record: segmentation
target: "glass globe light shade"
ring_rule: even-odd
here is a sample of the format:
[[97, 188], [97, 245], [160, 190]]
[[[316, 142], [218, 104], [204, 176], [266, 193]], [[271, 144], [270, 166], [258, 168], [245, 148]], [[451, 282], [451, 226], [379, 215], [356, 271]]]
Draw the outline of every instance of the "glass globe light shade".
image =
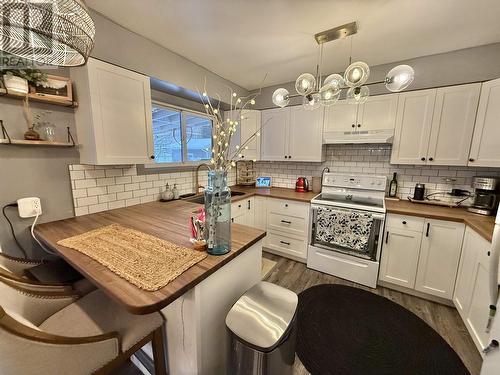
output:
[[389, 71], [386, 76], [385, 81], [385, 85], [388, 90], [392, 92], [399, 92], [403, 90], [409, 86], [413, 82], [414, 78], [414, 70], [411, 66], [407, 65], [398, 65]]
[[323, 86], [324, 86], [330, 83], [337, 87], [339, 89], [341, 89], [345, 84], [344, 78], [339, 74], [331, 74], [324, 79]]
[[321, 105], [321, 97], [319, 93], [314, 93], [316, 94], [311, 94], [303, 98], [303, 108], [307, 110], [313, 110], [318, 109]]
[[289, 92], [287, 89], [283, 88], [278, 88], [280, 89], [275, 90], [272, 96], [272, 100], [275, 105], [282, 108], [288, 105], [289, 101], [290, 101]]
[[357, 87], [361, 86], [368, 80], [370, 73], [370, 69], [368, 65], [363, 62], [359, 61], [353, 63], [349, 65], [344, 74], [345, 84], [350, 87]]
[[329, 82], [331, 83], [324, 84], [321, 88], [319, 92], [321, 103], [321, 104], [325, 106], [329, 106], [335, 104], [339, 98], [340, 96], [340, 90], [333, 82]]
[[300, 75], [297, 79], [295, 84], [295, 88], [298, 94], [304, 96], [308, 95], [313, 92], [314, 89], [316, 84], [316, 80], [314, 76], [309, 73], [305, 73]]
[[365, 103], [368, 99], [369, 95], [370, 92], [368, 87], [366, 86], [362, 86], [360, 87], [351, 87], [348, 91], [346, 97], [346, 98], [350, 104], [361, 104]]

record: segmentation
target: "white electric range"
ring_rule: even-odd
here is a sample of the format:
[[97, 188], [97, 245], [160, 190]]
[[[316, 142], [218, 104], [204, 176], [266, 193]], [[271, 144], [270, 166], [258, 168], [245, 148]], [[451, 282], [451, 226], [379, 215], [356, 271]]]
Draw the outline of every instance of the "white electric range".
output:
[[311, 235], [308, 248], [307, 267], [374, 288], [377, 283], [386, 211], [385, 206], [385, 194], [387, 178], [383, 176], [325, 173], [323, 179], [322, 192], [311, 201]]

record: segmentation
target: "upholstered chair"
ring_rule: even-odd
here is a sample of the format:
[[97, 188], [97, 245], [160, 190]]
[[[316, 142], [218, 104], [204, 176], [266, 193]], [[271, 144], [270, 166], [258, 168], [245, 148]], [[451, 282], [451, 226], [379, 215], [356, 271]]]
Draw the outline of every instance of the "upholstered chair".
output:
[[1, 275], [10, 279], [14, 282], [18, 281], [24, 283], [24, 287], [36, 291], [36, 290], [41, 291], [45, 290], [50, 291], [73, 291], [80, 295], [84, 295], [96, 289], [94, 285], [87, 280], [83, 279], [71, 284], [67, 283], [49, 284], [27, 279], [24, 275], [25, 271], [31, 268], [42, 264], [42, 262], [37, 260], [26, 259], [9, 256], [3, 253], [0, 253], [0, 275]]
[[47, 375], [70, 374], [74, 375], [107, 374], [121, 364], [148, 342], [152, 342], [156, 374], [166, 374], [164, 339], [164, 322], [161, 314], [135, 315], [128, 313], [98, 290], [90, 293], [83, 297], [63, 291], [32, 291], [0, 275], [0, 375]]

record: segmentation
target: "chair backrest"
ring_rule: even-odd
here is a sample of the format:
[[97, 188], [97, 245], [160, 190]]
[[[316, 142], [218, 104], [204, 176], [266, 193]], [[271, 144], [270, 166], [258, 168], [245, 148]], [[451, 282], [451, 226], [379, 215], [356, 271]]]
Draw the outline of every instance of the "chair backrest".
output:
[[1, 252], [0, 253], [0, 266], [5, 269], [17, 275], [23, 275], [25, 270], [32, 267], [36, 266], [42, 263], [41, 261], [13, 257]]

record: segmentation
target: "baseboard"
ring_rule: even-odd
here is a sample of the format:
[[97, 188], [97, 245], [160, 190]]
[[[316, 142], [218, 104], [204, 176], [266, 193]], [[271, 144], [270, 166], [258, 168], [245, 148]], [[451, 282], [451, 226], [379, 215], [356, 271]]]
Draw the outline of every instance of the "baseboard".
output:
[[298, 257], [276, 250], [265, 247], [264, 246], [262, 250], [269, 253], [287, 258], [299, 262], [306, 264], [307, 263], [307, 259], [302, 258]]
[[380, 286], [398, 291], [407, 294], [415, 296], [424, 299], [452, 307], [455, 307], [452, 301], [447, 299], [431, 295], [407, 288], [394, 284], [379, 280], [378, 279], [377, 286]]

